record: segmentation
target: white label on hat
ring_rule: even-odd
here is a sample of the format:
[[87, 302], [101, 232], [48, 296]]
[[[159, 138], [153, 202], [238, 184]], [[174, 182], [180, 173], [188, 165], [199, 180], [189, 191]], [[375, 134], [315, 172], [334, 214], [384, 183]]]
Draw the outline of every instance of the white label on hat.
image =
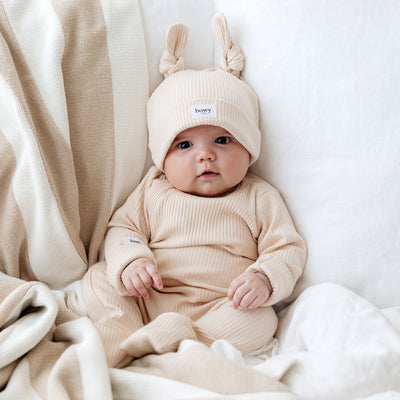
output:
[[215, 104], [196, 104], [198, 105], [193, 105], [191, 106], [191, 110], [192, 118], [200, 118], [204, 117], [215, 118], [216, 116], [216, 108]]

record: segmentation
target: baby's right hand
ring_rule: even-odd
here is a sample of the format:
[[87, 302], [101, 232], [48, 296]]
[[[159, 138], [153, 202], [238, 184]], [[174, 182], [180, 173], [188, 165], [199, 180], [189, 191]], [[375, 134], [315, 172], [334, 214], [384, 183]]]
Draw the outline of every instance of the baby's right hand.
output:
[[137, 297], [148, 298], [149, 294], [147, 289], [152, 286], [158, 289], [162, 289], [163, 287], [161, 276], [157, 268], [152, 261], [146, 258], [138, 258], [129, 264], [123, 271], [121, 275], [121, 279], [128, 292]]

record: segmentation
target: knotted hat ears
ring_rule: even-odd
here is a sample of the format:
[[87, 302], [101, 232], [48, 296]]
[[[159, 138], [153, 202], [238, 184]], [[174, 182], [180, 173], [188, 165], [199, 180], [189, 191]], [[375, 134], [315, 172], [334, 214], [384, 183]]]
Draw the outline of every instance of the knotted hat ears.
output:
[[147, 104], [147, 116], [149, 135], [149, 146], [154, 163], [159, 169], [163, 169], [164, 160], [171, 144], [179, 133], [186, 129], [201, 125], [213, 125], [222, 127], [232, 134], [249, 152], [252, 164], [259, 156], [261, 135], [259, 128], [259, 120], [258, 97], [242, 78], [241, 73], [244, 67], [244, 58], [240, 49], [232, 40], [225, 16], [219, 12], [213, 18], [212, 23], [214, 36], [222, 50], [221, 66], [217, 69], [193, 70], [185, 69], [184, 59], [182, 55], [187, 43], [188, 33], [188, 28], [182, 24], [173, 25], [168, 32], [166, 42], [166, 47], [160, 58], [159, 70], [165, 79], [154, 91]]
[[237, 45], [232, 41], [228, 25], [226, 19], [224, 15], [219, 13], [214, 16], [213, 21], [213, 34], [222, 50], [221, 64], [221, 68], [226, 71], [236, 76], [236, 77], [240, 77], [242, 71], [244, 67], [244, 57], [238, 45]]
[[[221, 69], [230, 73], [239, 78], [244, 67], [244, 57], [239, 47], [232, 41], [229, 28], [225, 17], [222, 13], [218, 13], [213, 17], [212, 24], [213, 32], [214, 36], [222, 50], [221, 65]], [[182, 55], [187, 43], [188, 33], [188, 28], [182, 24], [176, 24], [169, 29], [166, 42], [166, 48], [163, 52], [160, 61], [159, 69], [162, 75], [166, 78], [175, 73], [184, 69], [184, 61]]]
[[184, 69], [184, 61], [182, 55], [187, 43], [188, 33], [188, 29], [185, 25], [181, 24], [176, 24], [171, 27], [168, 32], [166, 42], [166, 48], [163, 52], [160, 59], [159, 70], [162, 75], [166, 78], [172, 74]]

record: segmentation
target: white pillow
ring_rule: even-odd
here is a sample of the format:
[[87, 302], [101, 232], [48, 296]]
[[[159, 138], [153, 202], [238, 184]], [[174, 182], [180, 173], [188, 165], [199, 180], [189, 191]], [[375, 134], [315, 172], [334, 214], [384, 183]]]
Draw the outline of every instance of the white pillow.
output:
[[213, 0], [203, 0], [200, 2], [196, 0], [169, 0], [165, 1], [153, 0], [142, 0], [141, 4], [146, 45], [147, 46], [150, 82], [150, 93], [156, 88], [163, 78], [158, 69], [160, 57], [166, 46], [166, 42], [167, 32], [170, 26], [179, 23], [186, 25], [189, 29], [188, 41], [183, 54], [186, 68], [200, 69], [205, 68], [209, 68], [213, 66], [213, 53], [214, 39], [212, 34], [211, 25], [212, 18], [214, 14]]
[[241, 47], [246, 57], [245, 78], [259, 95], [261, 108], [261, 127], [264, 134], [261, 155], [253, 170], [280, 190], [301, 233], [307, 241], [309, 254], [305, 272], [293, 295], [298, 294], [307, 287], [322, 282], [336, 282], [349, 288], [381, 308], [400, 304], [400, 80], [400, 9], [396, 0], [386, 1], [384, 7], [380, 3], [358, 0], [326, 2], [312, 1], [303, 2], [271, 0], [247, 3], [241, 1], [215, 0], [215, 10], [226, 14], [233, 37]]

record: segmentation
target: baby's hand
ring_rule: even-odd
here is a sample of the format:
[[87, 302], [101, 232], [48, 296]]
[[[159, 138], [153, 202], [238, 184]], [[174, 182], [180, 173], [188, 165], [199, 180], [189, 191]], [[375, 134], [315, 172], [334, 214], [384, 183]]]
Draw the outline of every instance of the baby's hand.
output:
[[163, 287], [161, 276], [157, 268], [152, 261], [146, 258], [138, 258], [129, 264], [123, 271], [121, 275], [121, 279], [128, 292], [137, 297], [148, 298], [149, 294], [147, 289], [152, 286], [158, 289], [162, 289]]
[[227, 294], [229, 300], [231, 300], [235, 309], [239, 308], [252, 310], [258, 307], [268, 299], [272, 292], [272, 287], [269, 278], [264, 274], [259, 272], [247, 271], [240, 275], [232, 281]]

